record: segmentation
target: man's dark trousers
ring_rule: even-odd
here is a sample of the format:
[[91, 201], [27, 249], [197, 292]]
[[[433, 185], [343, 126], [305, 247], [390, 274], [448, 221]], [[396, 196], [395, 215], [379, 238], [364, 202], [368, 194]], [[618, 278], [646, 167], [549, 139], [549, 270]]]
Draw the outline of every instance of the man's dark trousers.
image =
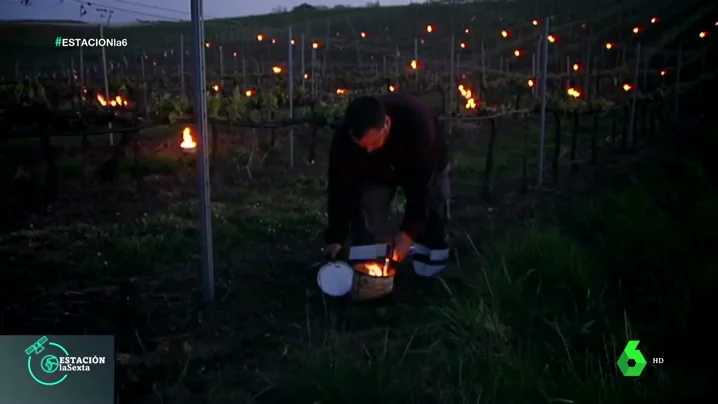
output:
[[[386, 252], [386, 243], [392, 240], [395, 234], [392, 228], [390, 221], [392, 203], [397, 189], [396, 185], [379, 183], [365, 180], [361, 185], [360, 200], [358, 208], [354, 215], [351, 225], [351, 233], [352, 245], [349, 256], [349, 260], [365, 260], [384, 259]], [[449, 251], [447, 241], [446, 227], [449, 216], [450, 185], [449, 176], [449, 167], [432, 178], [428, 221], [426, 231], [414, 241], [412, 259], [415, 272], [421, 276], [434, 276], [444, 269], [449, 257]]]

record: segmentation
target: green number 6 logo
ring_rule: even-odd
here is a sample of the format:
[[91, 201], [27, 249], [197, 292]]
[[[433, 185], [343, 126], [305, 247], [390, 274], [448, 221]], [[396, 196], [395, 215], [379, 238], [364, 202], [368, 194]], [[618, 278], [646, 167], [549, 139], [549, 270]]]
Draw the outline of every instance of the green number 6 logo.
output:
[[[617, 362], [618, 367], [623, 375], [627, 377], [635, 377], [640, 376], [647, 363], [642, 353], [637, 348], [640, 342], [639, 340], [630, 340], [627, 344]], [[633, 366], [628, 362], [632, 360], [634, 361]]]

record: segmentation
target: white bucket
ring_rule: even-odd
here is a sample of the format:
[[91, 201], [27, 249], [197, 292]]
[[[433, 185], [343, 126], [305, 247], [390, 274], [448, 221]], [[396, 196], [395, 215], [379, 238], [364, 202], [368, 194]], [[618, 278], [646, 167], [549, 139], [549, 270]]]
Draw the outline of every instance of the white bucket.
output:
[[328, 295], [335, 297], [345, 296], [351, 292], [354, 280], [354, 271], [348, 263], [342, 262], [331, 262], [322, 266], [319, 270], [317, 276], [317, 283], [321, 290]]

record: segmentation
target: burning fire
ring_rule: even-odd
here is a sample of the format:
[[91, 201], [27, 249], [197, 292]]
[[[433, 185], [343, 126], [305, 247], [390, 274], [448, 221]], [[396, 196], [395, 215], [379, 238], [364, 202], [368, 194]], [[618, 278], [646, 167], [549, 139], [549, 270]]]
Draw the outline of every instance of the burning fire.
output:
[[339, 88], [336, 90], [336, 94], [339, 95], [346, 95], [348, 91], [347, 89]]
[[475, 109], [478, 107], [478, 103], [474, 97], [471, 89], [463, 85], [459, 85], [458, 90], [460, 93], [466, 100], [465, 108], [468, 109]]
[[360, 263], [355, 265], [354, 268], [359, 271], [373, 277], [387, 277], [392, 275], [393, 272], [390, 267], [385, 270], [385, 266], [377, 262], [367, 262], [365, 263]]
[[191, 131], [189, 127], [185, 127], [182, 134], [182, 141], [180, 145], [180, 149], [181, 148], [184, 150], [192, 150], [196, 149], [197, 145], [192, 136]]
[[574, 88], [568, 88], [567, 90], [567, 94], [572, 97], [574, 98], [578, 98], [581, 96], [581, 92], [578, 90]]
[[102, 95], [98, 94], [97, 99], [100, 105], [104, 107], [121, 107], [128, 106], [128, 101], [124, 98], [122, 96], [118, 95], [112, 99], [105, 99]]
[[414, 70], [418, 69], [418, 61], [416, 60], [412, 60], [410, 63], [411, 70], [412, 69]]

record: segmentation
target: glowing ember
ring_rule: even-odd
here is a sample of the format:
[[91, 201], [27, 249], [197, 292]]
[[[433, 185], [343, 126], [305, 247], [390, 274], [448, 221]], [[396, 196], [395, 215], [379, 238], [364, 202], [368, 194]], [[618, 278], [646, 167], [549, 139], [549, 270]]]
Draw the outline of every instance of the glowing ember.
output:
[[283, 71], [282, 67], [278, 66], [273, 66], [272, 68], [272, 72], [276, 74], [278, 74], [282, 72]]
[[362, 38], [366, 38], [367, 36], [368, 35], [364, 32], [362, 32], [360, 33], [361, 37]]
[[575, 98], [577, 98], [581, 96], [581, 92], [578, 90], [573, 88], [569, 88], [568, 90], [567, 88], [567, 94], [572, 97]]
[[313, 42], [312, 44], [312, 48], [314, 49], [318, 49], [320, 46], [321, 45], [317, 42]]
[[605, 48], [608, 50], [612, 49], [614, 45], [610, 42], [608, 42], [605, 44]]
[[501, 35], [503, 38], [507, 38], [509, 36], [509, 32], [506, 30], [502, 30], [501, 33]]
[[535, 83], [533, 79], [529, 79], [527, 82], [527, 85], [530, 87], [534, 87]]
[[216, 85], [212, 85], [214, 86], [212, 87], [215, 92], [218, 92], [220, 88], [219, 85], [215, 84]]
[[625, 92], [628, 92], [632, 90], [633, 88], [634, 87], [630, 84], [624, 84], [623, 87], [622, 87]]
[[245, 91], [245, 96], [250, 97], [251, 97], [255, 94], [254, 90], [249, 89]]
[[517, 57], [521, 56], [522, 53], [520, 49], [518, 49], [514, 51], [514, 55]]
[[412, 60], [410, 63], [411, 70], [412, 69], [414, 70], [418, 69], [418, 61], [416, 60]]
[[390, 92], [394, 92], [396, 91], [396, 87], [392, 85], [388, 85], [390, 86], [388, 88]]
[[264, 40], [264, 36], [262, 34], [258, 34], [256, 37], [257, 41], [261, 41], [260, 42]]
[[347, 89], [339, 88], [336, 90], [336, 94], [339, 95], [345, 95], [349, 92], [348, 91]]
[[180, 149], [181, 148], [184, 150], [192, 150], [196, 149], [197, 145], [197, 144], [193, 139], [190, 128], [189, 127], [185, 127], [182, 134], [182, 141], [180, 145]]
[[432, 25], [428, 25], [426, 26], [426, 30], [428, 33], [432, 33], [434, 29]]
[[580, 65], [578, 64], [573, 64], [573, 69], [574, 71], [578, 71], [580, 69]]
[[547, 38], [550, 43], [555, 43], [557, 39], [554, 35], [548, 35], [548, 37]]
[[464, 49], [465, 49], [467, 45], [466, 44], [465, 42], [461, 42], [460, 45], [461, 48]]
[[532, 22], [532, 25], [537, 26], [539, 25], [539, 21], [534, 19]]

